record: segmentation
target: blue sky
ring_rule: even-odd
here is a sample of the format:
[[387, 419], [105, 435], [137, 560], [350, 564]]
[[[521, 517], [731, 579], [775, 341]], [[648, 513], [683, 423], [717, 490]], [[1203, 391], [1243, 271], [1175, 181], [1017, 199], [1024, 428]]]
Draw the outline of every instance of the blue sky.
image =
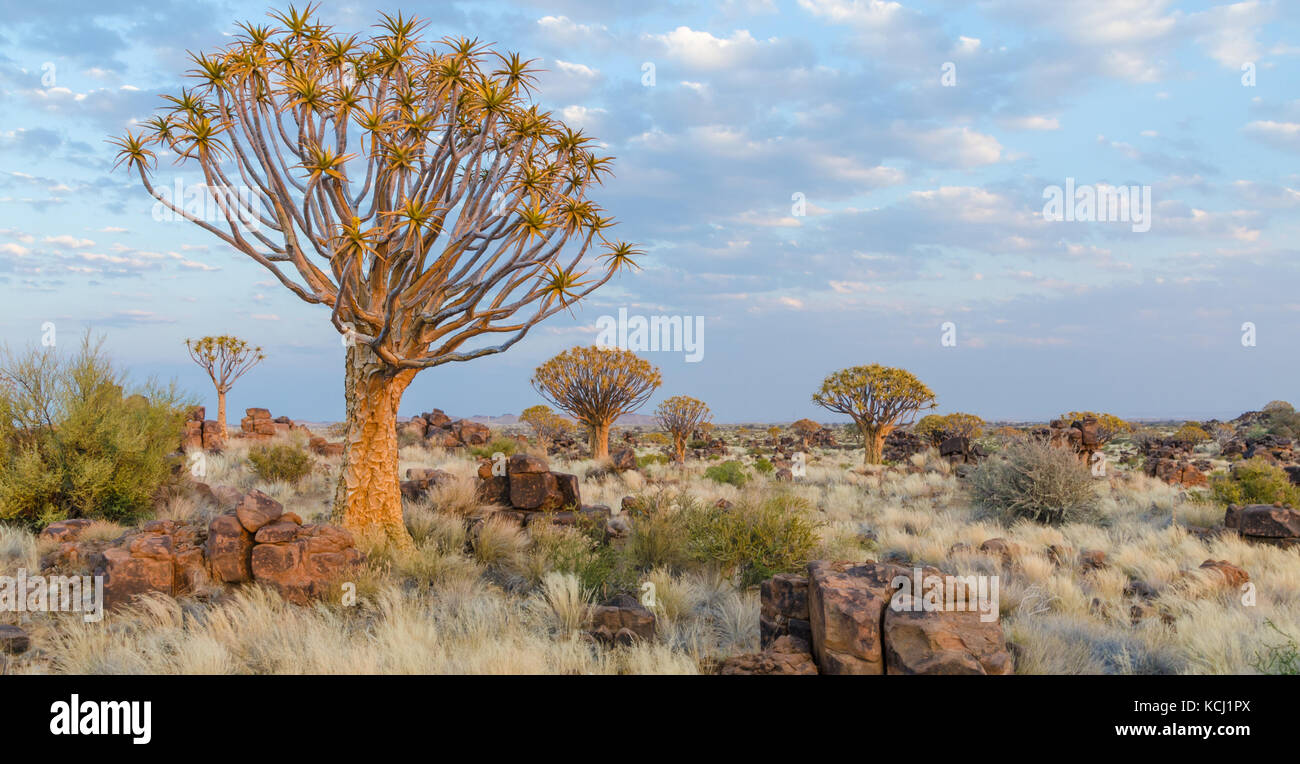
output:
[[[552, 318], [504, 355], [424, 371], [405, 396], [403, 415], [439, 407], [457, 415], [513, 413], [540, 400], [526, 382], [532, 368], [560, 349], [595, 342], [597, 318], [618, 313], [704, 316], [705, 354], [696, 364], [679, 353], [648, 353], [665, 377], [656, 399], [688, 393], [709, 402], [720, 422], [828, 418], [808, 400], [823, 376], [841, 367], [875, 362], [907, 367], [936, 391], [941, 412], [963, 410], [994, 419], [1042, 419], [1073, 409], [1107, 410], [1125, 416], [1229, 417], [1277, 398], [1296, 399], [1300, 308], [1297, 215], [1300, 196], [1300, 4], [1265, 0], [1228, 4], [1163, 0], [927, 2], [733, 0], [719, 3], [523, 1], [510, 3], [328, 3], [321, 17], [341, 31], [366, 32], [381, 10], [404, 10], [431, 20], [428, 37], [466, 34], [540, 60], [539, 102], [598, 138], [618, 161], [597, 199], [621, 221], [617, 234], [644, 247], [643, 270], [615, 278], [577, 311]], [[236, 20], [264, 20], [266, 2], [17, 2], [5, 0], [0, 28], [0, 338], [12, 348], [39, 341], [43, 322], [54, 321], [63, 349], [87, 326], [106, 335], [109, 349], [138, 376], [173, 377], [212, 405], [210, 386], [184, 353], [183, 338], [231, 332], [265, 347], [269, 358], [236, 386], [230, 403], [313, 420], [341, 417], [342, 348], [323, 308], [304, 305], [250, 261], [188, 222], [155, 221], [152, 200], [115, 161], [108, 143], [185, 84], [186, 52], [224, 46]], [[1042, 214], [1045, 187], [1076, 184], [1151, 187], [1151, 230], [1136, 233], [1128, 223], [1048, 221]], [[943, 323], [956, 324], [956, 347], [940, 344]], [[1257, 345], [1241, 344], [1244, 322], [1256, 325]], [[792, 215], [793, 195], [803, 194], [806, 215]], [[645, 63], [654, 64], [654, 86], [642, 84]], [[165, 183], [176, 173], [163, 162], [155, 178]]]

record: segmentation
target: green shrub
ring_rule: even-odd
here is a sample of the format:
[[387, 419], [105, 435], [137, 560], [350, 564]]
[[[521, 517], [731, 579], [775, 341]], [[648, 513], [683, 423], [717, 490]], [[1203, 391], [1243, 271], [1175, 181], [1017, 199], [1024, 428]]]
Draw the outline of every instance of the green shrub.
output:
[[668, 464], [670, 460], [666, 455], [657, 453], [637, 457], [637, 462], [638, 468], [643, 469], [649, 465], [654, 464]]
[[691, 560], [685, 529], [688, 517], [699, 509], [699, 502], [687, 495], [670, 492], [660, 492], [638, 496], [637, 509], [631, 513], [632, 529], [624, 548], [628, 561], [637, 570], [648, 570], [660, 566], [675, 570], [682, 570]]
[[1226, 504], [1272, 504], [1278, 502], [1300, 505], [1300, 491], [1291, 483], [1285, 470], [1258, 457], [1241, 462], [1233, 467], [1229, 476], [1219, 475], [1211, 478], [1211, 490], [1214, 498]]
[[514, 454], [519, 448], [519, 442], [513, 438], [499, 437], [492, 440], [489, 444], [479, 447], [470, 449], [472, 455], [479, 458], [491, 458], [497, 453], [501, 453], [508, 457]]
[[748, 481], [749, 477], [740, 461], [728, 460], [716, 465], [708, 467], [704, 473], [705, 477], [719, 483], [730, 484], [740, 488]]
[[251, 447], [247, 457], [253, 472], [263, 481], [278, 481], [296, 485], [313, 470], [313, 458], [305, 450], [290, 444], [263, 444]]
[[971, 489], [976, 505], [987, 514], [1006, 522], [1022, 518], [1053, 525], [1086, 519], [1095, 512], [1098, 497], [1091, 473], [1072, 450], [1054, 447], [1041, 441], [1027, 440], [1009, 443], [998, 456], [984, 460], [972, 474]]
[[0, 518], [35, 527], [71, 517], [95, 518], [130, 523], [148, 514], [159, 491], [172, 482], [188, 401], [184, 401], [174, 385], [164, 388], [151, 381], [128, 391], [124, 376], [102, 352], [102, 342], [85, 335], [76, 354], [62, 358], [54, 348], [32, 349], [21, 355], [0, 353]]
[[738, 576], [742, 587], [750, 587], [778, 573], [796, 572], [802, 570], [813, 554], [818, 544], [816, 525], [808, 516], [806, 501], [790, 495], [783, 494], [759, 500], [746, 499], [729, 508], [709, 507], [685, 513], [686, 528], [691, 554], [700, 562], [717, 565], [725, 574]]
[[771, 461], [766, 458], [760, 458], [755, 463], [755, 469], [762, 474], [769, 474], [775, 471], [775, 467]]

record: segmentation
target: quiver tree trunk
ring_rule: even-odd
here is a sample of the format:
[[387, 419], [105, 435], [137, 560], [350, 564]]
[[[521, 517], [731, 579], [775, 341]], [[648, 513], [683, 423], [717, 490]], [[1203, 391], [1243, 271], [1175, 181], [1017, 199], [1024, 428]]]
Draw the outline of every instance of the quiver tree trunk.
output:
[[334, 519], [352, 532], [359, 539], [374, 544], [391, 544], [399, 548], [410, 548], [413, 543], [404, 525], [398, 470], [397, 414], [403, 392], [416, 373], [410, 370], [397, 371], [382, 363], [366, 345], [353, 345], [347, 349], [345, 378], [346, 430], [344, 453], [334, 504]]
[[590, 437], [589, 444], [593, 459], [598, 460], [607, 459], [609, 455], [608, 441], [610, 430], [610, 424], [607, 422], [592, 424], [589, 428], [589, 433]]
[[885, 439], [895, 426], [890, 425], [875, 425], [859, 424], [864, 440], [864, 465], [872, 465], [881, 464], [883, 460], [883, 451]]
[[219, 387], [217, 390], [218, 400], [218, 407], [217, 420], [219, 424], [220, 432], [223, 441], [228, 439], [227, 423], [227, 412], [226, 399], [227, 391]]
[[674, 435], [674, 448], [675, 458], [678, 463], [684, 463], [685, 459], [686, 441], [686, 437], [683, 435]]

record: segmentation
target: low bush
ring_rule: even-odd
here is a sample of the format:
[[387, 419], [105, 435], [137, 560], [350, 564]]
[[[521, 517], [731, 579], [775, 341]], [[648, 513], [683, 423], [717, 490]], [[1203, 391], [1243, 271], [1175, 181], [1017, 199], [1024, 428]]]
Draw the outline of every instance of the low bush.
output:
[[724, 574], [737, 576], [742, 587], [753, 586], [778, 573], [798, 572], [804, 568], [818, 546], [817, 525], [809, 516], [807, 502], [791, 495], [781, 494], [761, 499], [745, 498], [728, 508], [712, 506], [686, 513], [685, 520], [689, 549], [697, 561], [718, 566]]
[[638, 468], [643, 469], [649, 465], [654, 464], [662, 465], [670, 462], [670, 458], [663, 454], [655, 453], [637, 457], [637, 462]]
[[263, 481], [296, 484], [313, 471], [313, 458], [302, 448], [288, 444], [261, 444], [250, 448], [247, 458], [253, 473]]
[[1214, 498], [1225, 504], [1270, 504], [1281, 502], [1300, 506], [1300, 490], [1291, 483], [1285, 470], [1258, 457], [1241, 462], [1234, 466], [1229, 475], [1218, 475], [1211, 479], [1211, 490]]
[[520, 446], [519, 442], [512, 438], [499, 437], [484, 446], [472, 448], [471, 452], [475, 457], [491, 459], [495, 454], [500, 453], [508, 457], [512, 455], [518, 451]]
[[976, 505], [986, 514], [1008, 523], [1018, 519], [1027, 519], [1046, 524], [1054, 525], [1088, 519], [1095, 511], [1099, 497], [1090, 471], [1071, 450], [1052, 446], [1038, 440], [1010, 441], [998, 456], [987, 459], [979, 465], [972, 475], [971, 488]]
[[740, 461], [728, 460], [716, 465], [708, 467], [705, 472], [705, 477], [719, 483], [728, 484], [741, 487], [748, 481], [749, 477]]

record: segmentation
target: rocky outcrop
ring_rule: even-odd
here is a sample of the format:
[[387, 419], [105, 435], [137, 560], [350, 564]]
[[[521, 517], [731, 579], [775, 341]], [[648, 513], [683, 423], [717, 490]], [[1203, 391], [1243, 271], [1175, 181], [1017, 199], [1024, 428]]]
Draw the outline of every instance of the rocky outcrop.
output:
[[429, 447], [454, 448], [479, 446], [487, 444], [491, 439], [491, 430], [485, 425], [465, 419], [452, 420], [441, 409], [435, 409], [431, 412], [424, 413], [398, 425], [399, 432], [409, 437], [421, 440]]
[[294, 431], [310, 432], [305, 426], [294, 423], [290, 418], [283, 416], [273, 418], [269, 410], [264, 408], [248, 408], [245, 412], [245, 416], [240, 423], [240, 432], [234, 436], [251, 440], [268, 440], [280, 435], [284, 435]]
[[630, 645], [638, 641], [651, 642], [655, 637], [656, 619], [654, 613], [641, 604], [636, 598], [626, 594], [619, 594], [592, 609], [590, 616], [589, 636], [597, 642], [606, 645]]
[[1249, 542], [1273, 545], [1288, 549], [1300, 547], [1300, 512], [1288, 506], [1259, 504], [1242, 506], [1230, 504], [1225, 513], [1224, 526], [1229, 529], [1236, 530], [1242, 539]]
[[547, 460], [535, 455], [516, 453], [502, 463], [485, 460], [480, 462], [478, 473], [480, 480], [478, 491], [481, 500], [485, 503], [525, 513], [554, 512], [566, 508], [577, 510], [582, 508], [578, 477], [572, 474], [551, 472]]
[[[795, 632], [806, 603], [812, 657], [822, 674], [1010, 674], [1014, 665], [996, 613], [983, 613], [971, 603], [972, 592], [943, 585], [936, 600], [928, 596], [914, 600], [912, 592], [901, 592], [895, 587], [900, 579], [912, 580], [918, 574], [927, 580], [944, 575], [934, 568], [911, 568], [892, 563], [809, 562], [807, 578], [785, 574], [771, 578], [763, 584], [760, 629], [762, 647], [772, 648], [782, 639], [800, 641]], [[732, 671], [776, 673], [775, 657], [746, 656]]]
[[74, 520], [50, 525], [48, 537], [63, 540], [58, 549], [41, 560], [43, 569], [83, 565], [104, 578], [104, 604], [108, 609], [128, 603], [138, 595], [156, 593], [177, 597], [202, 591], [213, 585], [236, 585], [255, 582], [273, 587], [287, 600], [301, 605], [320, 595], [363, 559], [347, 529], [325, 524], [305, 525], [295, 513], [286, 513], [279, 503], [255, 489], [244, 496], [233, 510], [214, 518], [205, 526], [167, 520], [150, 521], [112, 541], [81, 541], [78, 536], [86, 526]]
[[811, 644], [812, 635], [809, 611], [807, 576], [794, 574], [779, 574], [761, 583], [760, 591], [760, 645], [764, 650], [770, 647], [779, 639], [787, 635]]
[[187, 412], [185, 424], [185, 433], [182, 440], [181, 447], [184, 451], [196, 450], [219, 451], [224, 445], [225, 441], [221, 431], [221, 424], [214, 420], [205, 420], [206, 409], [200, 405], [192, 408]]
[[154, 592], [174, 596], [192, 593], [210, 580], [204, 552], [206, 533], [202, 527], [168, 520], [156, 520], [144, 524], [137, 532], [128, 532], [98, 555], [94, 573], [104, 577], [104, 607], [111, 608], [127, 603], [137, 595]]
[[316, 454], [323, 457], [342, 457], [344, 450], [344, 444], [329, 441], [325, 438], [320, 436], [312, 436], [309, 441], [308, 446], [309, 450]]
[[455, 476], [448, 472], [441, 470], [426, 468], [409, 468], [406, 473], [406, 479], [400, 482], [399, 487], [404, 498], [408, 500], [418, 500], [424, 498], [430, 490], [455, 480]]

